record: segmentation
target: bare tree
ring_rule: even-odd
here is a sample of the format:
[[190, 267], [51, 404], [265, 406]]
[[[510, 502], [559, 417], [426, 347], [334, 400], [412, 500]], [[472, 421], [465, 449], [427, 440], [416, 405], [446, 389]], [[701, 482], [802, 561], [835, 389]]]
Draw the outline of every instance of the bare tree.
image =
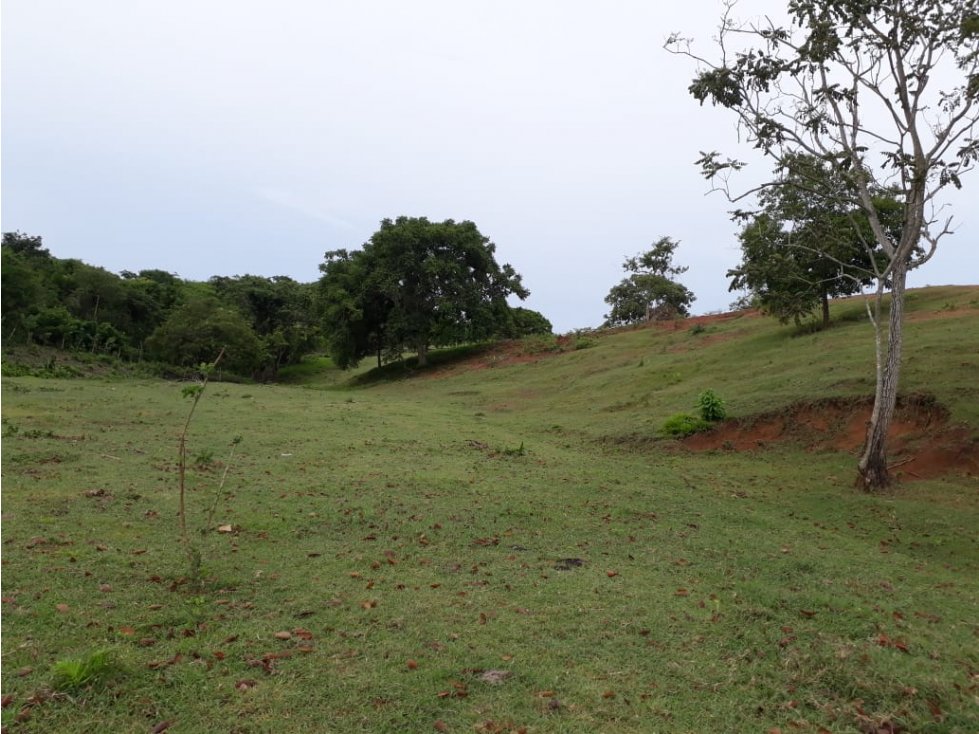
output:
[[[721, 57], [713, 61], [694, 53], [691, 40], [674, 34], [665, 43], [668, 51], [694, 59], [699, 67], [689, 92], [702, 104], [707, 101], [736, 113], [740, 136], [775, 162], [776, 168], [785, 171], [794, 156], [811, 155], [836, 165], [848, 184], [822, 195], [860, 208], [871, 225], [866, 249], [884, 254], [868, 258], [875, 290], [866, 307], [876, 335], [876, 389], [873, 411], [859, 465], [859, 485], [870, 491], [886, 487], [890, 481], [886, 458], [886, 435], [895, 410], [900, 372], [907, 272], [930, 260], [942, 238], [951, 232], [951, 217], [944, 214], [936, 196], [947, 186], [961, 187], [961, 176], [973, 168], [979, 156], [979, 142], [976, 138], [979, 81], [979, 0], [788, 0], [789, 28], [766, 18], [745, 23], [733, 20], [734, 0], [727, 0], [716, 39]], [[730, 174], [746, 164], [710, 151], [697, 161], [711, 184], [735, 202], [777, 184], [776, 180], [735, 195], [728, 186]], [[903, 204], [903, 225], [897, 234], [886, 226], [873, 192], [887, 189]], [[889, 312], [885, 314], [885, 296], [890, 293]]]

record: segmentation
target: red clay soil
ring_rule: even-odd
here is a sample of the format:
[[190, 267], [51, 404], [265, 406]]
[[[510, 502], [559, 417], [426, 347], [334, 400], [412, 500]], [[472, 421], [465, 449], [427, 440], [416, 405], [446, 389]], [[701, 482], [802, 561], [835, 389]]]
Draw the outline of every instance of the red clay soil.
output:
[[[710, 431], [694, 435], [682, 441], [687, 448], [697, 451], [722, 449], [742, 451], [757, 450], [778, 442], [792, 442], [805, 445], [810, 451], [829, 450], [847, 451], [856, 454], [862, 449], [872, 408], [871, 398], [831, 398], [792, 405], [782, 410], [742, 419], [725, 421]], [[889, 433], [889, 462], [897, 477], [930, 478], [948, 474], [979, 476], [979, 442], [967, 426], [950, 424], [947, 410], [930, 396], [912, 395], [900, 399]]]

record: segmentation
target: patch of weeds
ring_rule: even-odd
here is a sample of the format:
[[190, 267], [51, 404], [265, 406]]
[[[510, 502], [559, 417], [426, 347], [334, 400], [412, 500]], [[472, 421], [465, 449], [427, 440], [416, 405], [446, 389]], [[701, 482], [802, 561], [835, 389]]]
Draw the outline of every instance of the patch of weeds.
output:
[[0, 367], [0, 373], [4, 377], [34, 377], [50, 379], [65, 379], [78, 377], [84, 375], [80, 370], [69, 365], [59, 365], [52, 360], [42, 367], [38, 367], [16, 363], [4, 362]]
[[502, 456], [506, 457], [525, 456], [526, 452], [525, 446], [523, 440], [519, 446], [515, 448], [507, 447], [503, 448], [500, 452]]
[[956, 310], [957, 306], [951, 302], [946, 302], [937, 310], [940, 312], [950, 312]]
[[678, 413], [671, 416], [665, 421], [659, 432], [661, 436], [679, 439], [710, 429], [713, 423], [722, 420], [726, 417], [726, 409], [722, 400], [713, 390], [709, 389], [700, 393], [696, 404], [699, 412], [699, 416], [688, 413]]
[[210, 449], [201, 449], [194, 457], [194, 464], [199, 468], [203, 468], [210, 467], [214, 462], [214, 451]]
[[62, 692], [74, 692], [88, 686], [97, 684], [106, 678], [113, 668], [110, 651], [106, 649], [101, 649], [80, 657], [63, 659], [56, 662], [52, 667], [52, 687], [56, 690]]
[[18, 435], [20, 431], [20, 427], [16, 424], [11, 422], [6, 417], [2, 417], [2, 437], [10, 437]]
[[48, 430], [46, 431], [38, 429], [32, 429], [24, 431], [20, 434], [23, 438], [30, 439], [34, 439], [45, 438], [52, 439], [57, 437], [52, 431]]
[[706, 327], [702, 324], [698, 323], [689, 329], [689, 333], [692, 335], [697, 335], [705, 333], [707, 331]]
[[678, 413], [668, 418], [660, 429], [660, 434], [666, 437], [679, 439], [704, 431], [710, 428], [710, 423], [704, 419], [688, 413]]

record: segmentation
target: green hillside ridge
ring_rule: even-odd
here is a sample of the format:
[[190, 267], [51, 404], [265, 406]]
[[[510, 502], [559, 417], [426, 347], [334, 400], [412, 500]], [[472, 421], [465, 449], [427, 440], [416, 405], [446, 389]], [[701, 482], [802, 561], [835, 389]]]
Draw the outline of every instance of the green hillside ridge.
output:
[[[202, 566], [191, 576], [177, 527], [177, 442], [189, 408], [181, 382], [107, 375], [79, 378], [4, 375], [3, 397], [3, 726], [8, 732], [159, 731], [188, 732], [727, 732], [974, 732], [979, 726], [975, 700], [979, 582], [979, 477], [954, 467], [933, 479], [904, 476], [892, 491], [875, 496], [854, 490], [856, 456], [851, 452], [783, 440], [754, 451], [694, 451], [657, 435], [668, 415], [693, 409], [700, 391], [711, 388], [724, 399], [732, 421], [831, 398], [863, 398], [873, 393], [872, 333], [858, 298], [833, 303], [831, 329], [807, 334], [751, 312], [434, 353], [428, 370], [395, 365], [345, 374], [319, 358], [285, 369], [279, 385], [210, 383], [188, 435], [188, 523]], [[926, 288], [910, 293], [902, 393], [932, 395], [968, 438], [979, 438], [979, 286]]]
[[[415, 380], [410, 388], [419, 399], [435, 400], [447, 395], [454, 404], [509, 414], [508, 418], [547, 430], [552, 416], [560, 416], [568, 428], [597, 439], [654, 431], [668, 414], [692, 409], [698, 392], [711, 387], [725, 398], [732, 417], [753, 415], [820, 398], [873, 396], [873, 335], [862, 298], [856, 297], [832, 303], [832, 328], [811, 333], [778, 324], [752, 310], [628, 328], [589, 332], [581, 338], [585, 349], [571, 341], [532, 339], [514, 343], [514, 348], [480, 353], [472, 360], [434, 370], [434, 379]], [[973, 346], [979, 344], [979, 286], [948, 286], [909, 290], [907, 335], [901, 393], [928, 392], [951, 411], [951, 418], [979, 428], [979, 356]], [[343, 374], [328, 369], [323, 373], [311, 369], [298, 385], [338, 384]], [[415, 374], [393, 365], [386, 373], [397, 380]], [[533, 420], [538, 414], [545, 417], [539, 425]], [[352, 383], [363, 382], [364, 370]], [[507, 359], [516, 352], [520, 360]]]

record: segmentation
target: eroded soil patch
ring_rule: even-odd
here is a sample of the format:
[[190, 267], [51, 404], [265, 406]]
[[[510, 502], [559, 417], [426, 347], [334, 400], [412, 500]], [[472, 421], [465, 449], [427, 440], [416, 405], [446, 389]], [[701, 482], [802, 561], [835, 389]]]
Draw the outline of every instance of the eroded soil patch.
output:
[[[723, 422], [711, 431], [693, 435], [682, 442], [687, 448], [697, 451], [722, 449], [739, 451], [758, 450], [778, 442], [792, 442], [805, 445], [810, 451], [833, 450], [858, 453], [863, 445], [872, 407], [871, 398], [828, 398], [816, 401], [797, 403], [778, 411]], [[979, 443], [968, 426], [950, 424], [948, 411], [930, 395], [910, 395], [900, 399], [889, 433], [889, 460], [896, 474], [919, 479], [951, 474], [979, 476]]]

